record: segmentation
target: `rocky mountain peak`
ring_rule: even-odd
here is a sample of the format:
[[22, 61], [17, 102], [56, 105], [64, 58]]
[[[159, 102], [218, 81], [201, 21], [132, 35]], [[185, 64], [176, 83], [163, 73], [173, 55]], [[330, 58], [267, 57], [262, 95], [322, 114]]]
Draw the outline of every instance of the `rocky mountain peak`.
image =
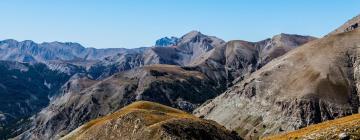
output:
[[169, 37], [171, 38], [167, 37], [163, 37], [165, 38], [162, 38], [156, 41], [155, 46], [156, 47], [164, 47], [173, 46], [177, 44], [179, 40], [179, 38], [175, 37]]
[[206, 36], [201, 33], [202, 32], [196, 31], [192, 31], [188, 33], [181, 37], [182, 42], [189, 42], [195, 38], [199, 38], [203, 36]]
[[0, 41], [0, 44], [15, 44], [19, 42], [13, 39], [5, 39], [7, 40]]

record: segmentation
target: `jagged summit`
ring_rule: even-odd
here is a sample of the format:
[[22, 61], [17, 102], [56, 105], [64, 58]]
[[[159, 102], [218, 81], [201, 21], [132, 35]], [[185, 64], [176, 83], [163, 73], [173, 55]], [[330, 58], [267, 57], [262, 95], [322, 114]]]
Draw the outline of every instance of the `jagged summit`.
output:
[[155, 46], [156, 47], [166, 47], [173, 46], [177, 45], [177, 44], [179, 40], [179, 38], [175, 37], [171, 36], [173, 37], [168, 38], [170, 37], [165, 37], [160, 39], [156, 41]]

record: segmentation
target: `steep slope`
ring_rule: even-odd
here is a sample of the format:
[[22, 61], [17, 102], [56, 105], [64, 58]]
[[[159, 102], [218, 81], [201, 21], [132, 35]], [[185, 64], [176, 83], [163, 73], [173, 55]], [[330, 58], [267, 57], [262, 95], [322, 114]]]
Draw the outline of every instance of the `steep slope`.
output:
[[83, 125], [66, 136], [61, 139], [66, 140], [79, 139], [77, 140], [98, 139], [120, 139], [126, 140], [130, 139], [137, 140], [157, 140], [161, 139], [165, 140], [169, 139], [186, 139], [209, 140], [218, 140], [222, 139], [233, 140], [241, 139], [234, 133], [232, 133], [216, 123], [212, 121], [203, 120], [179, 110], [168, 107], [160, 104], [149, 102], [140, 101], [127, 106], [116, 112], [101, 118], [93, 120]]
[[255, 72], [243, 81], [239, 82], [215, 99], [204, 104], [194, 112], [198, 116], [208, 119], [214, 120], [228, 128], [236, 131], [243, 136], [249, 139], [290, 130], [298, 129], [308, 125], [352, 114], [357, 113], [359, 108], [358, 78], [359, 68], [358, 47], [360, 44], [360, 30], [355, 30], [351, 32], [326, 37], [306, 44], [287, 53], [283, 56], [269, 63], [259, 70]]
[[[220, 93], [219, 89], [215, 88], [215, 83], [203, 74], [197, 71], [187, 70], [180, 67], [169, 65], [151, 65], [116, 74], [104, 80], [92, 84], [88, 87], [76, 91], [72, 90], [61, 95], [54, 99], [49, 106], [41, 111], [35, 118], [33, 122], [33, 127], [30, 131], [26, 132], [20, 137], [28, 139], [41, 139], [58, 138], [64, 135], [88, 121], [113, 112], [135, 101], [144, 100], [156, 102], [181, 109], [189, 112], [207, 100], [215, 97]], [[93, 83], [85, 78], [80, 83]], [[65, 89], [71, 88], [71, 84]]]
[[50, 95], [58, 90], [62, 84], [64, 84], [69, 77], [67, 74], [54, 71], [50, 70], [43, 64], [34, 64], [32, 65], [25, 63], [2, 61], [0, 61], [0, 129], [0, 139], [5, 139], [7, 136], [12, 135], [13, 129], [17, 123], [17, 122], [27, 118], [36, 113], [48, 105]]
[[264, 138], [264, 140], [276, 140], [303, 139], [354, 139], [352, 140], [360, 139], [360, 114], [355, 114], [357, 115], [353, 115], [333, 120], [329, 121], [326, 121], [322, 123], [309, 126], [292, 132], [290, 132], [283, 134], [272, 136]]

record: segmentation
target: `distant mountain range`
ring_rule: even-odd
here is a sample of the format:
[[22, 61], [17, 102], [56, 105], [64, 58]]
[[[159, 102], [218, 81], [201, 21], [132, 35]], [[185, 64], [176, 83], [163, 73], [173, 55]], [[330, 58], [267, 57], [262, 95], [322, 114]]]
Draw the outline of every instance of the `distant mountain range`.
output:
[[[269, 61], [277, 57], [298, 46], [315, 39], [314, 37], [284, 34], [278, 35], [270, 39], [258, 42], [234, 41], [226, 42], [218, 38], [204, 35], [199, 32], [193, 31], [178, 39], [177, 43], [167, 46], [143, 48], [143, 51], [128, 51], [107, 57], [89, 66], [84, 70], [86, 71], [82, 76], [76, 75], [77, 78], [73, 78], [60, 90], [64, 92], [53, 99], [48, 107], [42, 110], [33, 120], [33, 128], [21, 136], [24, 138], [39, 139], [58, 138], [88, 121], [115, 111], [135, 101], [144, 100], [156, 102], [184, 110], [190, 112], [206, 101], [215, 97], [228, 88], [235, 79], [240, 80], [234, 77], [244, 77], [261, 67]], [[66, 121], [65, 125], [58, 125], [62, 121]]]
[[70, 61], [79, 60], [100, 60], [106, 57], [114, 55], [120, 53], [130, 50], [129, 49], [117, 48], [108, 49], [104, 49], [86, 48], [81, 45], [77, 43], [65, 42], [67, 43], [57, 42], [44, 43], [38, 44], [29, 40], [19, 42], [15, 40], [11, 39], [0, 41], [0, 59], [5, 60], [23, 62], [44, 62], [54, 60]]
[[[157, 139], [161, 136], [165, 139], [204, 138], [219, 139], [223, 138], [236, 139], [258, 139], [269, 135], [297, 129], [313, 124], [340, 117], [357, 113], [359, 107], [358, 80], [358, 58], [359, 32], [356, 26], [360, 20], [356, 17], [322, 39], [313, 37], [290, 34], [281, 34], [256, 42], [239, 40], [225, 41], [216, 37], [205, 35], [197, 31], [192, 31], [180, 37], [167, 37], [157, 40], [154, 46], [131, 49], [102, 49], [86, 48], [76, 43], [64, 43], [56, 42], [39, 44], [29, 41], [4, 40], [0, 42], [0, 90], [1, 101], [0, 106], [0, 139], [12, 137], [16, 139], [40, 139], [81, 138], [79, 139], [118, 137], [123, 136], [130, 139]], [[108, 135], [102, 135], [107, 132], [113, 133]], [[112, 134], [118, 132], [125, 135]], [[187, 113], [193, 113], [197, 118]], [[128, 127], [118, 127], [123, 124]], [[165, 121], [157, 119], [163, 117]]]

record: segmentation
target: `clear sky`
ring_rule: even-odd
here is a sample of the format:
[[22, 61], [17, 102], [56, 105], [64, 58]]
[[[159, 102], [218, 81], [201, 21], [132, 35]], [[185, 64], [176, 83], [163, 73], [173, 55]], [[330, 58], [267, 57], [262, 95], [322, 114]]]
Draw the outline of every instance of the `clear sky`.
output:
[[360, 13], [360, 0], [0, 0], [0, 40], [12, 38], [18, 40], [33, 40], [37, 42], [65, 41], [72, 42], [78, 42], [87, 47], [104, 48], [114, 48], [121, 47], [130, 48], [153, 45], [156, 39], [166, 36], [180, 36], [192, 30], [197, 30], [208, 35], [214, 35], [227, 41], [238, 39], [252, 41], [258, 41], [280, 33], [289, 33], [315, 36], [320, 37], [331, 31], [349, 19]]

